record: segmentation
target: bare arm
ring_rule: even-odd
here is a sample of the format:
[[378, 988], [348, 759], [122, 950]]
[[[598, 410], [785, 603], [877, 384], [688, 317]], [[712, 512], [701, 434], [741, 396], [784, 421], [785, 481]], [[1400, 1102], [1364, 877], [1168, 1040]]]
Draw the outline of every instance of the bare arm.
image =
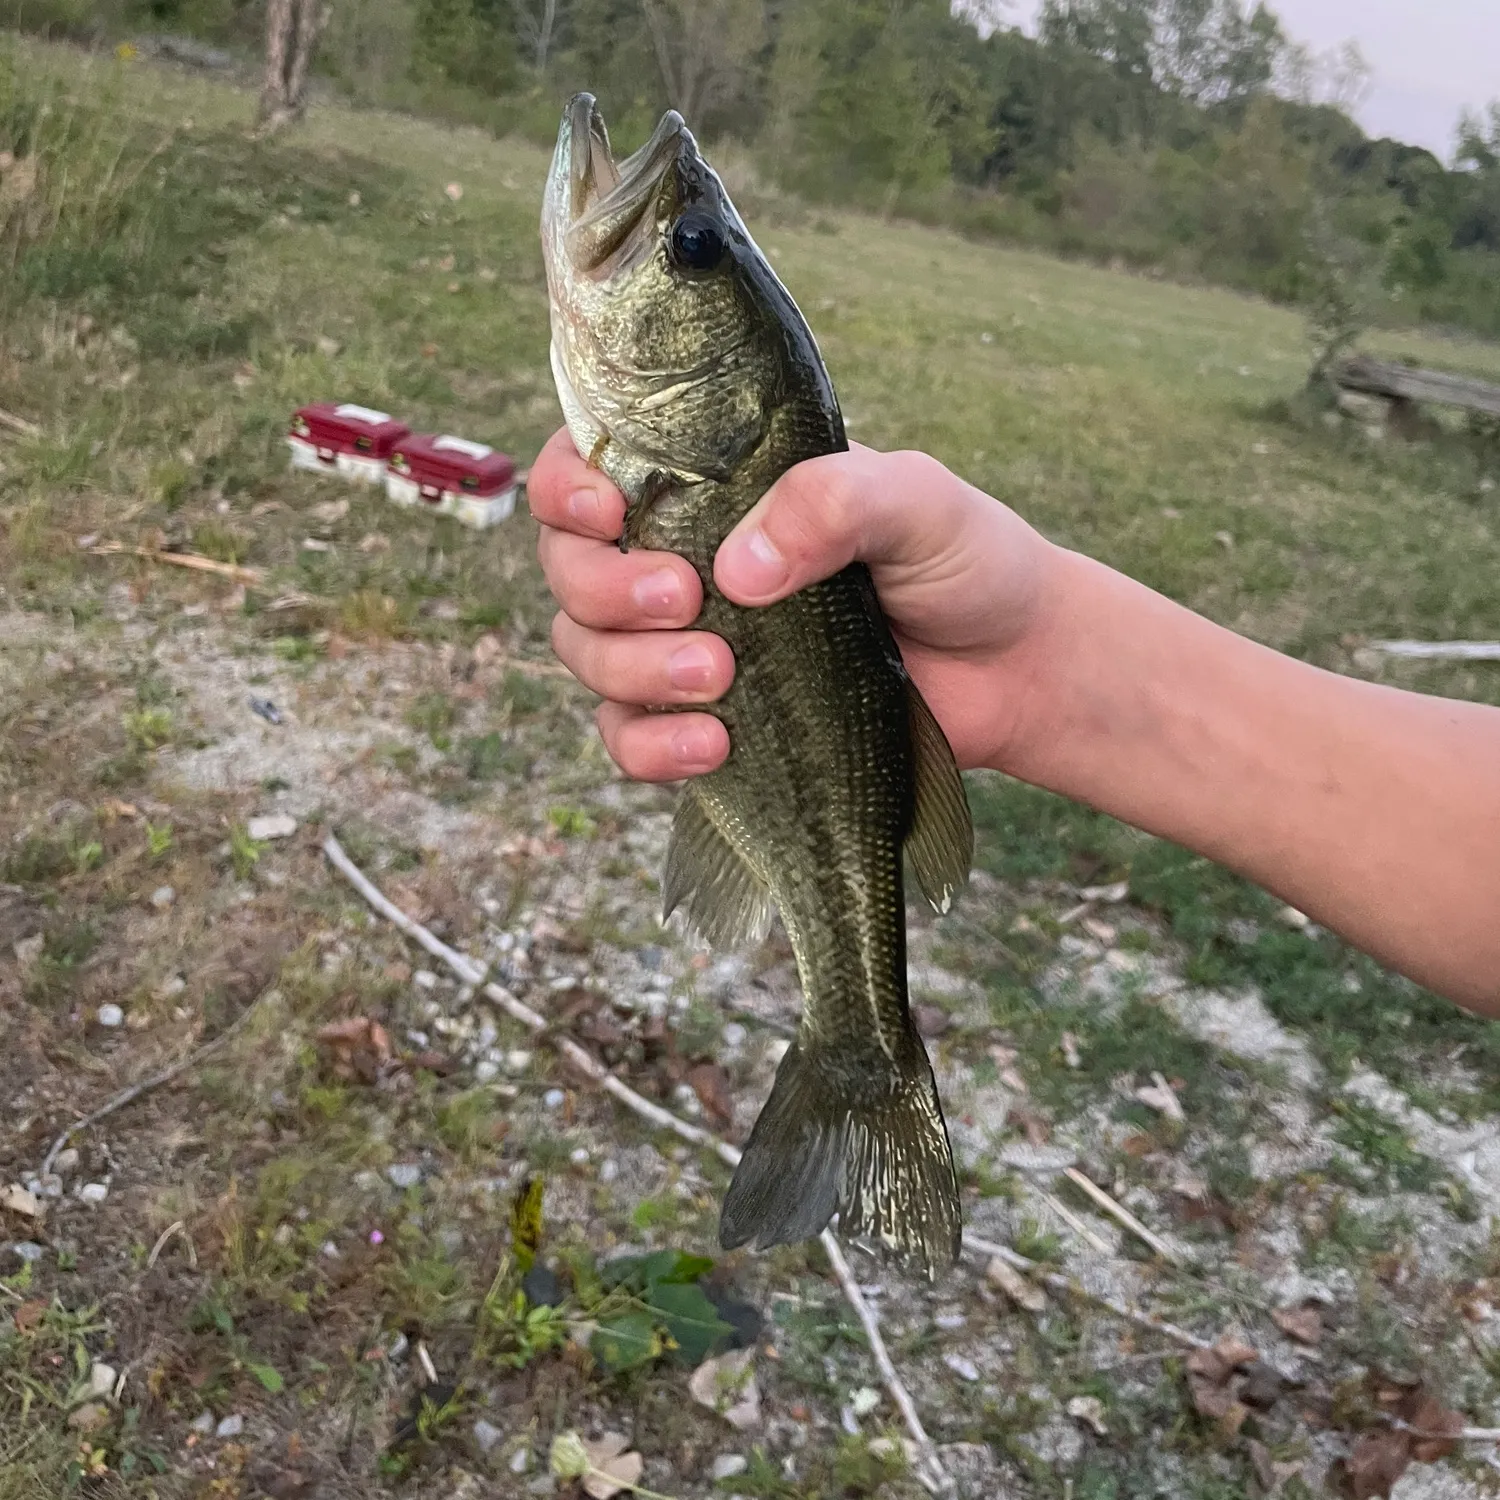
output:
[[[1221, 862], [1274, 892], [1392, 967], [1473, 1010], [1500, 1017], [1500, 710], [1397, 691], [1322, 672], [1235, 635], [1096, 562], [1052, 545], [1012, 512], [922, 455], [855, 451], [801, 464], [782, 479], [726, 541], [716, 559], [716, 583], [736, 603], [763, 606], [859, 558], [868, 563], [908, 666], [965, 766], [988, 766], [1076, 799]], [[558, 437], [532, 470], [532, 507], [543, 524], [541, 560], [562, 606], [553, 640], [566, 664], [606, 699], [599, 721], [610, 751], [628, 775], [666, 781], [714, 768], [729, 750], [721, 724], [705, 714], [648, 715], [644, 704], [710, 702], [728, 688], [734, 664], [721, 640], [688, 630], [702, 602], [697, 577], [682, 559], [613, 550], [623, 511], [619, 496]]]

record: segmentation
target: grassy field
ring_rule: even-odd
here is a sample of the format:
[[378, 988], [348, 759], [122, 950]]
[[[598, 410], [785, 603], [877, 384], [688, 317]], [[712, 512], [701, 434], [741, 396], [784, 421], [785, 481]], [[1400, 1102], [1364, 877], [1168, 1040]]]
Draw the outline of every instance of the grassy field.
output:
[[[668, 795], [617, 784], [590, 727], [588, 697], [554, 674], [528, 518], [481, 537], [285, 469], [282, 435], [294, 406], [339, 396], [531, 456], [555, 425], [537, 223], [543, 152], [392, 115], [322, 108], [282, 139], [249, 140], [250, 95], [162, 69], [19, 46], [0, 74], [0, 127], [68, 171], [0, 171], [0, 407], [40, 429], [0, 436], [0, 1189], [31, 1178], [62, 1127], [249, 1015], [221, 1052], [85, 1133], [35, 1214], [0, 1206], [0, 1497], [549, 1493], [546, 1445], [562, 1429], [628, 1434], [652, 1489], [675, 1496], [915, 1496], [889, 1402], [859, 1418], [874, 1369], [816, 1247], [721, 1262], [701, 1282], [714, 1305], [757, 1308], [762, 1425], [740, 1433], [684, 1395], [692, 1338], [655, 1282], [610, 1287], [598, 1267], [620, 1245], [709, 1254], [724, 1173], [622, 1116], [369, 917], [317, 852], [330, 828], [399, 901], [586, 1037], [635, 1087], [743, 1138], [798, 1002], [778, 941], [740, 962], [700, 954], [653, 920]], [[976, 1227], [1110, 1295], [1152, 1306], [1211, 1340], [1236, 1329], [1276, 1372], [1267, 1401], [1203, 1393], [1175, 1350], [1079, 1301], [1024, 1314], [973, 1275], [881, 1304], [888, 1338], [947, 1462], [977, 1496], [1309, 1494], [1415, 1390], [1488, 1427], [1498, 1416], [1500, 1034], [1388, 975], [1208, 863], [1000, 777], [973, 778], [982, 875], [953, 918], [913, 922], [917, 977]], [[742, 209], [820, 337], [857, 440], [927, 449], [1044, 528], [1238, 630], [1340, 671], [1369, 671], [1368, 638], [1500, 638], [1500, 451], [1455, 430], [1409, 445], [1310, 409], [1298, 396], [1309, 358], [1297, 317], [1254, 301], [1025, 255], [776, 198], [737, 182]], [[546, 1180], [544, 1258], [561, 1279], [556, 1312], [507, 1250], [510, 1203], [528, 1172]], [[1074, 1160], [1179, 1248], [1186, 1270], [1151, 1261], [1057, 1175]], [[250, 588], [80, 546], [84, 538], [187, 548], [264, 572]], [[1500, 348], [1405, 334], [1373, 347], [1500, 379]], [[1405, 685], [1500, 703], [1497, 669], [1388, 666]], [[1483, 1447], [1406, 1478], [1397, 1495], [1484, 1493]], [[410, 1423], [421, 1342], [444, 1387]], [[252, 839], [248, 820], [281, 811], [299, 822], [291, 839]], [[381, 1023], [392, 1044], [330, 1042], [322, 1028]], [[89, 1391], [96, 1363], [126, 1376], [118, 1395]], [[251, 694], [281, 705], [281, 727], [248, 710]], [[1177, 1111], [1138, 1098], [1158, 1074]]]

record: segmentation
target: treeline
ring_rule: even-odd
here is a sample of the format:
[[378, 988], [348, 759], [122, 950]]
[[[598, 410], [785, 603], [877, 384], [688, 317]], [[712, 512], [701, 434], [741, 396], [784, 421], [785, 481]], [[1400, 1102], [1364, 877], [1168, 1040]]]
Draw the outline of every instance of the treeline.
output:
[[[1361, 80], [1357, 58], [1315, 60], [1290, 37], [1272, 9], [1246, 0], [1048, 0], [1035, 38], [1008, 27], [993, 0], [672, 0], [338, 0], [321, 50], [320, 71], [353, 98], [451, 114], [550, 139], [562, 97], [583, 86], [599, 94], [620, 142], [642, 138], [665, 104], [679, 108], [703, 137], [737, 142], [763, 179], [809, 198], [850, 202], [1078, 254], [1244, 287], [1283, 301], [1314, 303], [1336, 291], [1363, 319], [1437, 321], [1500, 335], [1500, 106], [1462, 122], [1454, 168], [1418, 147], [1367, 138], [1349, 112]], [[37, 24], [190, 31], [211, 40], [255, 45], [265, 0], [12, 0]]]

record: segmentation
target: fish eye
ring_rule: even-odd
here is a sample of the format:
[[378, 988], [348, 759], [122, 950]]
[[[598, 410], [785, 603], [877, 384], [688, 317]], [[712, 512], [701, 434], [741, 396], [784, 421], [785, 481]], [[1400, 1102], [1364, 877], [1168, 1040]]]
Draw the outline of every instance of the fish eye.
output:
[[726, 249], [725, 239], [716, 223], [706, 213], [689, 211], [680, 216], [672, 226], [669, 241], [671, 258], [680, 269], [704, 271], [713, 269], [720, 261]]

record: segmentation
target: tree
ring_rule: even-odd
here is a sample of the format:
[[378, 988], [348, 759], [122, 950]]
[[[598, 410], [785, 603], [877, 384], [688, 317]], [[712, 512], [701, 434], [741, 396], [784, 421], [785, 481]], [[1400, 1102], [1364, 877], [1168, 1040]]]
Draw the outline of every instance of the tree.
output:
[[767, 16], [763, 0], [640, 0], [669, 103], [695, 128], [704, 128], [744, 91], [753, 60], [765, 41]]
[[534, 67], [539, 72], [545, 70], [559, 30], [560, 12], [559, 0], [510, 0], [510, 6], [517, 38], [530, 56]]
[[266, 59], [263, 85], [259, 101], [257, 125], [261, 134], [268, 134], [303, 116], [306, 108], [306, 88], [309, 69], [319, 35], [327, 23], [329, 11], [323, 0], [267, 0]]

